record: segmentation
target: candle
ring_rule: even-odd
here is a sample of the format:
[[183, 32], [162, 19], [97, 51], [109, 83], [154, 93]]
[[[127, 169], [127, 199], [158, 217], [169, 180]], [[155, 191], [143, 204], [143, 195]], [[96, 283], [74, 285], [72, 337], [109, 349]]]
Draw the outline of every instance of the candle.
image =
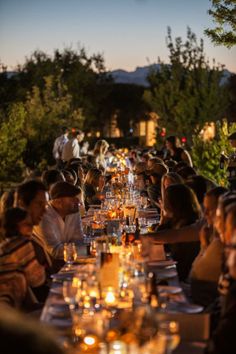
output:
[[117, 302], [116, 294], [115, 293], [114, 288], [110, 287], [108, 288], [107, 289], [107, 290], [104, 295], [105, 295], [104, 300], [106, 304], [106, 305], [111, 306], [115, 306]]
[[115, 342], [111, 342], [109, 348], [110, 346], [109, 353], [110, 354], [126, 354], [128, 353], [126, 344], [124, 342], [120, 341], [113, 341]]

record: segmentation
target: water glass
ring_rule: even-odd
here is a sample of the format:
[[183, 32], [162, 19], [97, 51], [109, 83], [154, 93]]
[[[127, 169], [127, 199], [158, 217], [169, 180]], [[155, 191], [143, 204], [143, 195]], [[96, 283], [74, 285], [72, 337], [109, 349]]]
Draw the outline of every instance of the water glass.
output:
[[75, 309], [77, 301], [77, 296], [78, 288], [76, 284], [74, 282], [70, 281], [64, 281], [63, 284], [63, 296], [65, 301], [69, 306], [71, 312]]

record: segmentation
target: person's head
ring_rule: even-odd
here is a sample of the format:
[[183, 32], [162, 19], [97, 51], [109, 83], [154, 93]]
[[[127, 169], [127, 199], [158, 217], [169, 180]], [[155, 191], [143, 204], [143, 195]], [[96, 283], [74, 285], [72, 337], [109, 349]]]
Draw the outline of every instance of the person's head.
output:
[[83, 138], [84, 140], [84, 132], [81, 130], [77, 130], [72, 133], [74, 138], [75, 138], [77, 139], [79, 143], [82, 142]]
[[64, 217], [70, 214], [77, 213], [79, 210], [81, 194], [81, 189], [67, 182], [58, 182], [51, 186], [50, 192], [51, 204], [62, 217]]
[[78, 177], [77, 176], [76, 172], [72, 168], [69, 168], [61, 170], [61, 172], [64, 178], [64, 182], [65, 181], [71, 184], [76, 185]]
[[105, 140], [98, 140], [95, 145], [94, 148], [94, 155], [105, 155], [108, 150], [109, 146], [108, 142]]
[[52, 170], [46, 170], [42, 173], [42, 177], [41, 178], [44, 185], [46, 186], [47, 190], [49, 190], [51, 185], [59, 181], [64, 181], [65, 179], [61, 171], [54, 169], [50, 169]]
[[210, 190], [205, 194], [203, 202], [204, 210], [204, 216], [209, 226], [213, 226], [215, 219], [218, 202], [220, 196], [227, 192], [227, 189], [223, 187], [219, 186]]
[[179, 169], [177, 173], [185, 180], [187, 181], [188, 178], [194, 175], [196, 175], [196, 172], [193, 167], [189, 166], [184, 166], [186, 167], [181, 167], [183, 168]]
[[36, 180], [31, 180], [19, 185], [16, 191], [16, 205], [23, 208], [27, 210], [31, 217], [33, 225], [38, 225], [42, 218], [45, 211], [46, 204], [47, 200], [46, 188], [44, 184], [40, 181]]
[[43, 326], [40, 326], [38, 321], [34, 321], [30, 316], [24, 315], [16, 310], [6, 306], [1, 305], [0, 333], [1, 341], [1, 353], [15, 354], [20, 352], [30, 354], [63, 354], [64, 352], [55, 340], [55, 334], [51, 333], [49, 329]]
[[135, 189], [136, 187], [138, 191], [140, 191], [145, 190], [148, 184], [149, 180], [149, 176], [146, 175], [145, 172], [143, 172], [138, 174], [137, 173], [135, 180]]
[[150, 158], [147, 162], [147, 170], [151, 170], [155, 164], [163, 164], [163, 160], [161, 158], [157, 157], [154, 157]]
[[236, 280], [236, 233], [234, 233], [230, 242], [228, 245], [228, 250], [227, 248], [228, 253], [227, 258], [227, 264], [229, 273], [231, 277], [235, 280]]
[[205, 178], [203, 176], [199, 175], [191, 175], [187, 178], [186, 183], [195, 193], [197, 197], [200, 204], [202, 205], [203, 203], [204, 196], [207, 190], [207, 182]]
[[30, 215], [29, 214], [26, 210], [21, 208], [15, 207], [16, 208], [11, 208], [5, 211], [2, 216], [1, 225], [4, 238], [10, 238], [19, 235], [27, 237], [31, 237], [33, 226]]
[[146, 169], [147, 166], [145, 162], [137, 162], [134, 167], [134, 173], [138, 175], [138, 174], [143, 173], [147, 170]]
[[13, 207], [14, 203], [14, 197], [15, 191], [13, 190], [9, 190], [11, 191], [5, 191], [2, 195], [0, 201], [0, 215], [6, 210], [12, 207]]
[[177, 162], [171, 159], [166, 159], [168, 160], [165, 160], [164, 164], [165, 162], [165, 164], [168, 168], [170, 172], [174, 172], [174, 170], [177, 164]]
[[85, 184], [88, 184], [94, 186], [95, 188], [99, 186], [99, 182], [100, 184], [102, 179], [103, 180], [105, 181], [105, 178], [103, 172], [99, 169], [95, 168], [91, 168], [87, 173], [85, 179]]
[[230, 243], [230, 242], [232, 238], [233, 234], [236, 234], [236, 202], [235, 202], [226, 207], [226, 211], [225, 228], [225, 237], [226, 243]]
[[225, 238], [225, 224], [226, 212], [226, 208], [231, 204], [235, 203], [236, 201], [236, 194], [230, 193], [226, 193], [219, 198], [218, 204], [216, 212], [216, 216], [214, 222], [214, 226], [218, 233], [223, 243], [226, 243], [227, 241]]
[[172, 220], [174, 224], [179, 225], [186, 225], [195, 222], [201, 215], [201, 209], [196, 196], [194, 192], [187, 186], [183, 184], [173, 184], [165, 189], [163, 202], [164, 210], [167, 216]]
[[181, 176], [174, 172], [170, 172], [163, 175], [162, 180], [162, 187], [165, 189], [169, 186], [173, 184], [183, 184], [184, 182]]
[[174, 136], [170, 136], [166, 138], [166, 148], [169, 150], [175, 149], [180, 146], [180, 141], [178, 137]]
[[151, 183], [155, 185], [161, 185], [161, 180], [163, 176], [164, 175], [169, 172], [167, 166], [165, 164], [159, 163], [157, 163], [153, 165], [152, 169], [148, 170], [147, 169], [147, 173], [150, 177]]
[[69, 129], [66, 127], [62, 127], [62, 134], [66, 136], [70, 135], [69, 134]]
[[77, 176], [77, 183], [75, 183], [81, 187], [83, 185], [85, 177], [85, 173], [82, 163], [72, 163], [69, 168], [74, 170]]

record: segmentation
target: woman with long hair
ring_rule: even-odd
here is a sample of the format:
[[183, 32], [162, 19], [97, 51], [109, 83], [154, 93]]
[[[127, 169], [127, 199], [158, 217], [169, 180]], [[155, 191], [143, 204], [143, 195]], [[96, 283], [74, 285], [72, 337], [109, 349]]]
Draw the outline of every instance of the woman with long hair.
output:
[[101, 203], [101, 194], [105, 185], [105, 178], [102, 170], [95, 168], [91, 168], [87, 173], [85, 179], [84, 187], [84, 191], [85, 203], [86, 209], [88, 209], [89, 205], [100, 205]]
[[107, 166], [105, 156], [109, 147], [109, 145], [107, 141], [102, 139], [103, 140], [98, 140], [95, 145], [93, 152], [94, 161], [94, 165], [99, 169], [101, 169], [105, 171]]
[[168, 160], [168, 158], [178, 162], [183, 161], [185, 161], [187, 164], [188, 165], [192, 167], [192, 161], [190, 156], [188, 152], [184, 149], [181, 146], [179, 138], [175, 136], [168, 136], [166, 140], [166, 148], [168, 152], [167, 158]]
[[[194, 192], [187, 186], [183, 184], [174, 184], [167, 187], [164, 192], [163, 199], [163, 217], [158, 230], [170, 229], [171, 228], [177, 229], [195, 223], [201, 216], [201, 208]], [[173, 259], [177, 261], [177, 269], [180, 280], [186, 280], [190, 271], [192, 263], [199, 251], [199, 241], [194, 242], [174, 243], [167, 245], [172, 255]]]

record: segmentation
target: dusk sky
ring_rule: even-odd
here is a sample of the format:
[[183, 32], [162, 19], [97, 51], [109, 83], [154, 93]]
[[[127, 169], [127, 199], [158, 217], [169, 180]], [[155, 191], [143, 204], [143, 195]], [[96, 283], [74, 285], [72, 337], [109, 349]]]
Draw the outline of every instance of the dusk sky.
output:
[[13, 70], [17, 64], [23, 64], [26, 56], [30, 55], [36, 48], [52, 55], [54, 49], [62, 49], [66, 47], [77, 49], [79, 45], [85, 47], [89, 55], [96, 53], [103, 53], [107, 70], [122, 69], [132, 71], [138, 66], [143, 66], [156, 62], [158, 55], [164, 62], [168, 63], [168, 52], [165, 41], [168, 25], [172, 28], [173, 37], [181, 36], [185, 40], [187, 26], [191, 27], [192, 31], [197, 34], [198, 39], [203, 38], [205, 45], [205, 53], [209, 59], [215, 58], [217, 62], [224, 64], [228, 70], [236, 73], [236, 47], [230, 50], [222, 46], [218, 47], [214, 46], [204, 34], [204, 29], [214, 25], [207, 11], [211, 6], [211, 1], [207, 0], [0, 0], [0, 61], [8, 66], [8, 70]]

